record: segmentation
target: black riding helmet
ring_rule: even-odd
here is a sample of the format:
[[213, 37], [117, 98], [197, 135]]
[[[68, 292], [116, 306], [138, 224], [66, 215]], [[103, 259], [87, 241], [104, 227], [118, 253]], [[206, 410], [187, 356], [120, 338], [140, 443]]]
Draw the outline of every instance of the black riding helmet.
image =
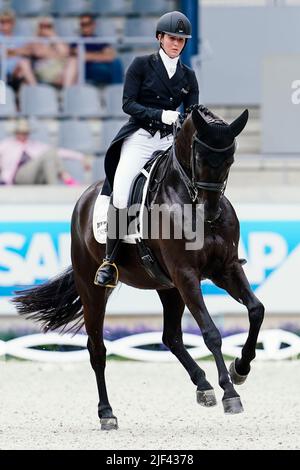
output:
[[188, 18], [182, 13], [178, 11], [174, 11], [165, 14], [159, 19], [157, 24], [156, 31], [156, 38], [158, 38], [158, 34], [165, 33], [173, 36], [180, 37], [188, 39], [192, 37], [191, 33], [192, 31], [192, 27], [190, 22]]

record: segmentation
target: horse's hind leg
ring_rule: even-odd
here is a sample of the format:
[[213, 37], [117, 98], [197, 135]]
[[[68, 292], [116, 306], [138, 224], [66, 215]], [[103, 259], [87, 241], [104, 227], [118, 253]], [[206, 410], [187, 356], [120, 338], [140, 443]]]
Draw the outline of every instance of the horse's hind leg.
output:
[[231, 267], [230, 271], [226, 273], [224, 277], [213, 280], [216, 284], [224, 289], [235, 299], [246, 306], [248, 310], [249, 320], [250, 325], [248, 337], [242, 349], [241, 359], [236, 359], [231, 365], [229, 370], [232, 379], [235, 384], [241, 384], [245, 381], [250, 370], [250, 363], [255, 357], [256, 344], [259, 332], [264, 316], [264, 307], [262, 304], [256, 297], [252, 291], [243, 269], [240, 263], [237, 260]]
[[172, 289], [168, 290], [159, 290], [157, 291], [163, 305], [163, 315], [164, 319], [163, 336], [163, 342], [177, 358], [188, 372], [192, 381], [197, 387], [197, 401], [200, 405], [209, 407], [216, 405], [216, 400], [214, 391], [212, 387], [206, 379], [205, 373], [198, 365], [190, 355], [183, 344], [182, 336], [181, 321], [185, 305], [177, 289]]
[[99, 395], [98, 414], [100, 421], [102, 430], [118, 429], [117, 419], [114, 415], [110, 404], [108, 398], [105, 380], [106, 352], [103, 337], [103, 327], [106, 303], [109, 293], [109, 289], [96, 287], [93, 283], [93, 277], [83, 279], [75, 274], [76, 285], [84, 308], [84, 315], [85, 325], [88, 336], [88, 341], [87, 346], [89, 351], [91, 364], [96, 376], [97, 385]]

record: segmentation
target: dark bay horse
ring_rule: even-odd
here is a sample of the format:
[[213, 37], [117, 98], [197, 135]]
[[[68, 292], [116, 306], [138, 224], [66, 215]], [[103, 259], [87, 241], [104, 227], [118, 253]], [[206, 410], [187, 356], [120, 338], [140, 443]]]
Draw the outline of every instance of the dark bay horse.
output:
[[[166, 288], [148, 275], [142, 264], [135, 245], [123, 243], [117, 261], [121, 281], [138, 289], [156, 289], [163, 306], [163, 342], [179, 360], [187, 371], [196, 387], [197, 400], [200, 405], [208, 407], [216, 404], [214, 390], [206, 378], [205, 373], [192, 358], [182, 342], [181, 319], [186, 305], [200, 328], [206, 345], [213, 355], [218, 369], [219, 383], [224, 392], [222, 401], [225, 413], [240, 413], [243, 409], [240, 398], [233, 385], [244, 382], [250, 370], [250, 363], [254, 359], [257, 339], [264, 314], [264, 307], [252, 292], [238, 256], [239, 224], [235, 211], [224, 193], [230, 168], [234, 160], [235, 140], [247, 123], [248, 113], [247, 109], [232, 123], [228, 124], [202, 106], [196, 106], [190, 113], [178, 133], [172, 153], [156, 194], [156, 204], [204, 204], [204, 235], [203, 246], [196, 250], [187, 250], [185, 238], [155, 239], [146, 240], [160, 264], [168, 274], [174, 287]], [[85, 191], [78, 201], [73, 212], [71, 233], [72, 237], [72, 266], [59, 276], [38, 287], [19, 292], [14, 301], [20, 314], [41, 322], [47, 330], [74, 328], [84, 321], [87, 334], [91, 365], [95, 372], [99, 395], [98, 413], [102, 429], [117, 429], [117, 419], [114, 415], [108, 397], [105, 380], [106, 351], [103, 338], [103, 326], [107, 301], [112, 289], [94, 285], [95, 272], [104, 256], [105, 246], [96, 242], [93, 233], [93, 207], [100, 190], [100, 184], [94, 184]], [[240, 355], [231, 365], [228, 372], [221, 351], [221, 336], [207, 310], [199, 284], [202, 279], [210, 279], [218, 286], [226, 290], [235, 299], [247, 307], [250, 325], [248, 337]], [[162, 171], [158, 168], [158, 181]]]

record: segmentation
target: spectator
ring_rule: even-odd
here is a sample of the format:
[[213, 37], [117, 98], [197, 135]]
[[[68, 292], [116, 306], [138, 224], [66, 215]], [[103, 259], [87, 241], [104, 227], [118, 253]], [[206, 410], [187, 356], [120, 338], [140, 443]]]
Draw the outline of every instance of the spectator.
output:
[[7, 75], [7, 81], [12, 84], [24, 80], [26, 84], [34, 85], [36, 82], [29, 60], [21, 57], [25, 53], [24, 48], [25, 44], [14, 36], [15, 22], [15, 15], [13, 11], [5, 11], [0, 14], [0, 42], [2, 38], [14, 38], [12, 44], [8, 44], [6, 65]]
[[[122, 83], [123, 79], [123, 73], [121, 60], [116, 57], [116, 52], [110, 44], [104, 43], [87, 42], [84, 46], [85, 50], [85, 80], [94, 84], [107, 84]], [[69, 58], [65, 72], [64, 81], [64, 86], [69, 86], [73, 85], [77, 82], [78, 74], [78, 48], [76, 44], [71, 44], [71, 58]], [[95, 20], [91, 14], [84, 14], [80, 16], [80, 36], [83, 38], [96, 38], [97, 36], [95, 32], [96, 24]]]
[[26, 46], [26, 55], [31, 58], [32, 62], [33, 71], [38, 82], [46, 83], [56, 86], [62, 86], [63, 80], [63, 74], [69, 54], [69, 46], [59, 39], [55, 31], [53, 18], [49, 17], [44, 17], [39, 19], [37, 27], [37, 37], [45, 39], [55, 39], [55, 41], [47, 43], [37, 41]]
[[72, 186], [78, 184], [63, 168], [62, 158], [69, 158], [83, 161], [84, 155], [75, 151], [64, 149], [56, 149], [44, 143], [30, 139], [30, 128], [26, 120], [21, 120], [16, 124], [15, 136], [6, 138], [0, 142], [0, 180], [2, 184], [57, 184], [62, 183]]

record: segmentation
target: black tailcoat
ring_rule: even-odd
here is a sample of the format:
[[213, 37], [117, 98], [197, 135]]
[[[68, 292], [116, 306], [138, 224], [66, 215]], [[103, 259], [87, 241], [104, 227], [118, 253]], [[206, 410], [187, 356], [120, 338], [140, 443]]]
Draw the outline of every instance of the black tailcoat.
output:
[[123, 111], [131, 116], [129, 121], [121, 128], [108, 149], [105, 158], [105, 170], [107, 178], [102, 193], [109, 195], [113, 186], [114, 175], [119, 161], [121, 148], [124, 139], [132, 134], [141, 127], [154, 135], [158, 129], [162, 137], [172, 133], [172, 127], [162, 123], [161, 118], [163, 110], [175, 110], [183, 104], [185, 111], [190, 105], [198, 104], [199, 96], [198, 84], [194, 71], [179, 60], [177, 64], [176, 72], [171, 79], [169, 77], [159, 53], [149, 55], [136, 57], [128, 68], [125, 79], [123, 97]]

